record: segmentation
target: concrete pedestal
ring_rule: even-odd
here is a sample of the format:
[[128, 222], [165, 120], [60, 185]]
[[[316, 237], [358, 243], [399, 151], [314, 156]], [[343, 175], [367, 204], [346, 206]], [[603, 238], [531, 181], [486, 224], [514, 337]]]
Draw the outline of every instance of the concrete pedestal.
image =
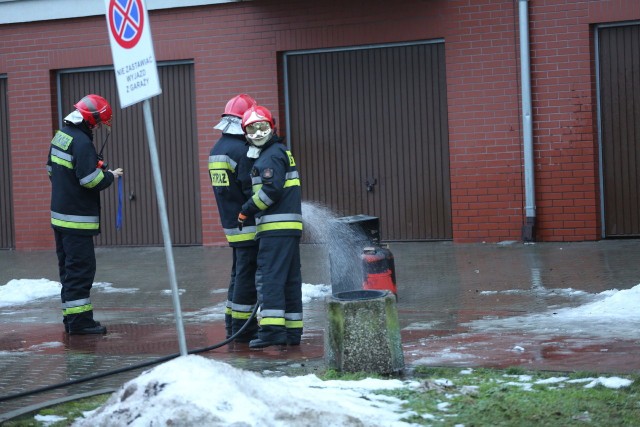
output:
[[327, 316], [327, 324], [324, 343], [325, 360], [329, 368], [344, 372], [364, 372], [384, 374], [396, 373], [404, 369], [404, 357], [402, 351], [400, 331], [395, 296], [390, 291], [365, 290], [341, 292], [326, 298]]

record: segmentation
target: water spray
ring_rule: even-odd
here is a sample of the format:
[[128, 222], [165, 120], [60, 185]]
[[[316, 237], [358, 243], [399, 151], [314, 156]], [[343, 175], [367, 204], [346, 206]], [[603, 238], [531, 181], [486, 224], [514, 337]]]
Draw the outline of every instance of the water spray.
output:
[[328, 209], [314, 203], [302, 202], [302, 213], [306, 240], [310, 243], [324, 244], [329, 255], [331, 278], [332, 295], [326, 298], [327, 322], [324, 338], [325, 360], [329, 368], [344, 372], [373, 372], [381, 374], [394, 374], [404, 370], [404, 358], [402, 350], [400, 329], [396, 305], [397, 295], [394, 260], [390, 250], [380, 244], [379, 221], [377, 217], [358, 215], [347, 217], [338, 217]]
[[397, 297], [397, 290], [394, 257], [388, 247], [380, 242], [379, 221], [377, 217], [359, 214], [351, 216], [340, 217], [328, 208], [313, 202], [303, 202], [302, 209], [305, 233], [309, 243], [316, 243], [325, 245], [328, 255], [331, 278], [332, 294], [342, 292], [362, 290], [387, 290], [391, 292]]

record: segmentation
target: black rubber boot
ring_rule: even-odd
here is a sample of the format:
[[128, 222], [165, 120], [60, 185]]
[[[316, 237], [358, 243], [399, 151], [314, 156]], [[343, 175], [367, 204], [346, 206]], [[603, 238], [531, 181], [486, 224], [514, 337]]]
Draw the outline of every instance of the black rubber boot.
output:
[[[258, 333], [258, 325], [257, 321], [254, 317], [240, 335], [235, 338], [235, 341], [241, 343], [247, 343], [254, 339], [258, 338], [257, 331]], [[233, 324], [232, 322], [233, 330], [233, 336], [246, 324], [246, 320], [233, 319]]]
[[301, 341], [300, 338], [287, 338], [287, 345], [290, 346], [299, 346]]
[[258, 338], [250, 341], [249, 346], [250, 348], [255, 349], [263, 348], [276, 345], [287, 345], [287, 336], [285, 327], [283, 326], [267, 325], [269, 326], [261, 326], [258, 331]]
[[79, 335], [102, 334], [106, 334], [106, 327], [102, 326], [99, 322], [93, 320], [93, 310], [76, 314], [70, 314], [66, 316], [68, 326], [70, 335]]
[[[63, 319], [64, 329], [65, 327], [65, 333], [69, 333], [70, 331], [69, 326], [66, 317], [66, 315]], [[95, 321], [96, 326], [100, 326], [100, 322], [99, 321]], [[106, 334], [106, 331], [105, 332]]]
[[256, 339], [257, 339], [257, 335], [255, 333], [249, 334], [243, 333], [235, 338], [234, 341], [240, 343], [248, 343]]
[[301, 341], [302, 332], [302, 328], [287, 328], [287, 345], [292, 346], [299, 346]]
[[258, 349], [265, 348], [271, 346], [283, 346], [287, 344], [287, 343], [286, 339], [282, 340], [274, 341], [268, 341], [257, 338], [258, 339], [251, 340], [249, 343], [249, 347], [252, 349]]
[[92, 327], [87, 327], [76, 330], [71, 330], [69, 331], [69, 335], [83, 335], [102, 334], [106, 334], [107, 330], [105, 326], [100, 325], [100, 323], [96, 321], [96, 325]]

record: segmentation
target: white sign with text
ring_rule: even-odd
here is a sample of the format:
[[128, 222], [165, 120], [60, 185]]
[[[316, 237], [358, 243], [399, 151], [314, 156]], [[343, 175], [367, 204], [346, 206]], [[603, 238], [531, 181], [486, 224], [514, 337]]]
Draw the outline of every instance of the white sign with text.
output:
[[143, 0], [105, 0], [106, 10], [106, 17], [120, 102], [122, 108], [126, 107], [162, 93], [159, 80], [148, 16]]

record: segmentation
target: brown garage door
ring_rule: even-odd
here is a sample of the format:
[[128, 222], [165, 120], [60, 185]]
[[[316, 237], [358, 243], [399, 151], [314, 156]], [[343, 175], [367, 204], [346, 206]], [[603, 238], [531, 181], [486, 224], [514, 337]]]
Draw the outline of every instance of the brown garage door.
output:
[[293, 52], [285, 54], [285, 70], [287, 90], [288, 137], [302, 177], [304, 200], [320, 202], [341, 215], [365, 214], [380, 217], [381, 239], [386, 240], [447, 240], [452, 238], [444, 42], [385, 46], [329, 51]]
[[0, 75], [0, 249], [9, 249], [14, 247], [13, 216], [12, 184], [11, 175], [9, 132], [9, 122], [7, 100], [7, 80], [6, 76]]
[[600, 125], [600, 139], [602, 158], [603, 221], [604, 237], [640, 237], [640, 24], [602, 28], [598, 30]]
[[[164, 244], [154, 185], [152, 168], [160, 167], [166, 201], [172, 244], [177, 245], [201, 245], [201, 228], [199, 174], [199, 160], [197, 154], [197, 136], [195, 123], [194, 86], [193, 64], [189, 63], [162, 64], [158, 67], [162, 94], [150, 99], [160, 165], [151, 165], [141, 102], [121, 110], [113, 69], [65, 72], [59, 73], [59, 95], [60, 120], [69, 112], [72, 105], [86, 93], [97, 93], [109, 100], [114, 110], [112, 133], [105, 146], [103, 154], [110, 167], [122, 167], [125, 173], [123, 183], [122, 226], [120, 230], [116, 230], [116, 218], [118, 203], [116, 187], [102, 192], [102, 233], [95, 242], [100, 246], [156, 246]], [[106, 137], [106, 130], [100, 130], [94, 141], [99, 152]]]

